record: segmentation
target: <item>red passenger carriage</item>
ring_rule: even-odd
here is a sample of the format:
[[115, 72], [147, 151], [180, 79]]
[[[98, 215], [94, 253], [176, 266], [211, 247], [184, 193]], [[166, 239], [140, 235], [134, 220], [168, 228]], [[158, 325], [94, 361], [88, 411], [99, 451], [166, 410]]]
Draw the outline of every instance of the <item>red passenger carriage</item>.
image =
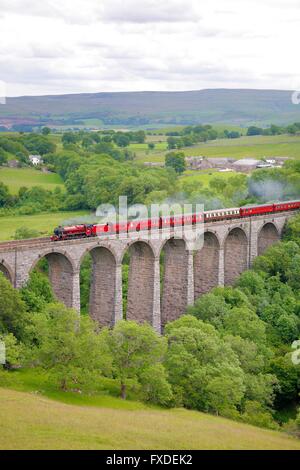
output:
[[194, 225], [203, 222], [205, 223], [217, 221], [222, 221], [247, 217], [253, 217], [266, 214], [288, 211], [300, 210], [300, 200], [295, 201], [290, 201], [252, 206], [246, 206], [239, 208], [229, 208], [207, 211], [203, 213], [198, 213], [157, 217], [156, 218], [125, 222], [119, 222], [115, 224], [110, 223], [104, 224], [84, 224], [64, 227], [60, 226], [55, 229], [51, 239], [53, 241], [91, 237], [103, 237], [112, 234], [126, 233], [161, 229], [189, 225]]

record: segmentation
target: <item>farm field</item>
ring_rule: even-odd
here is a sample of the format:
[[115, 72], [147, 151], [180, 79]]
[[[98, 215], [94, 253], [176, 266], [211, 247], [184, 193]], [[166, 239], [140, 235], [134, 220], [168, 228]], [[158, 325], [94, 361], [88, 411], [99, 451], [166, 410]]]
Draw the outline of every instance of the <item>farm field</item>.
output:
[[6, 168], [0, 167], [0, 181], [7, 185], [9, 189], [12, 194], [17, 194], [20, 188], [25, 186], [28, 187], [37, 186], [41, 186], [45, 189], [53, 190], [57, 186], [63, 187], [63, 182], [59, 175], [54, 173], [44, 173], [40, 171], [30, 168]]
[[5, 241], [13, 239], [14, 234], [17, 229], [21, 227], [25, 227], [37, 230], [40, 234], [40, 236], [48, 236], [53, 230], [53, 228], [61, 223], [69, 223], [73, 220], [87, 215], [87, 212], [81, 211], [73, 211], [71, 212], [64, 212], [48, 213], [33, 215], [11, 216], [0, 217], [0, 241]]
[[[148, 150], [148, 143], [131, 143], [128, 148], [132, 151], [136, 153], [139, 152], [145, 152], [145, 154]], [[167, 142], [165, 141], [154, 141], [156, 140], [152, 138], [147, 142], [154, 142], [155, 144], [155, 151], [167, 151]], [[154, 151], [149, 151], [149, 154], [153, 152]]]
[[[123, 407], [120, 399], [114, 399], [114, 407], [110, 407], [108, 399], [106, 406], [96, 407], [72, 405], [48, 399], [36, 393], [27, 393], [0, 388], [0, 420], [1, 424], [0, 449], [164, 449], [288, 449], [300, 450], [300, 442], [281, 433], [262, 429], [202, 413], [180, 409], [169, 410], [157, 409], [138, 404], [135, 408], [127, 409]], [[120, 407], [115, 407], [119, 401]]]
[[242, 174], [244, 173], [234, 172], [221, 172], [212, 170], [196, 171], [191, 170], [187, 170], [180, 178], [180, 182], [183, 186], [186, 181], [191, 182], [197, 182], [201, 183], [204, 187], [208, 186], [211, 179], [217, 177], [221, 179], [227, 180], [238, 175]]
[[[250, 137], [246, 136], [236, 139], [221, 139], [204, 143], [200, 143], [192, 147], [188, 147], [180, 149], [187, 156], [195, 156], [202, 155], [208, 157], [230, 157], [235, 159], [246, 158], [259, 158], [277, 156], [281, 156], [300, 159], [300, 136], [279, 135], [277, 136], [254, 136]], [[141, 162], [163, 162], [166, 151], [166, 144], [160, 142], [154, 150], [140, 149], [136, 149], [136, 159]], [[162, 146], [165, 145], [165, 150], [161, 151], [158, 145]]]

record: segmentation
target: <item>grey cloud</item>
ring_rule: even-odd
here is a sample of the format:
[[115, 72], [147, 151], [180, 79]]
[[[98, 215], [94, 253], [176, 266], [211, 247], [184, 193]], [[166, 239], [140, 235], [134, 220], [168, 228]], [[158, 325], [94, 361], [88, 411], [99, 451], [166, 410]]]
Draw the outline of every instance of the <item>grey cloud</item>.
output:
[[168, 22], [185, 22], [189, 21], [193, 22], [199, 20], [192, 5], [183, 0], [172, 0], [172, 2], [168, 0], [163, 1], [157, 0], [146, 0], [142, 1], [134, 0], [112, 0], [111, 2], [105, 3], [103, 8], [102, 17], [105, 21], [118, 22], [141, 23]]
[[81, 2], [62, 2], [58, 0], [45, 0], [41, 2], [34, 0], [0, 0], [0, 14], [7, 13], [12, 13], [20, 15], [59, 18], [70, 24], [87, 24], [100, 21], [111, 22], [145, 23], [166, 22], [176, 22], [197, 21], [197, 16], [192, 6], [184, 0], [166, 0], [162, 2], [158, 0], [103, 0], [100, 2], [97, 0], [86, 0]]
[[67, 47], [53, 45], [45, 46], [39, 44], [35, 44], [31, 46], [31, 48], [30, 53], [31, 57], [39, 59], [49, 59], [66, 58], [70, 56], [71, 52], [71, 51], [66, 48]]
[[14, 13], [19, 15], [42, 16], [56, 16], [58, 12], [56, 8], [51, 1], [38, 2], [33, 0], [0, 0], [0, 11], [2, 14], [7, 13]]
[[85, 0], [83, 8], [78, 2], [75, 3], [57, 0], [46, 0], [42, 1], [32, 0], [0, 0], [0, 15], [12, 14], [35, 17], [54, 18], [62, 20], [66, 23], [73, 24], [90, 24], [99, 20], [101, 10], [97, 0]]
[[[280, 76], [272, 73], [279, 67], [263, 46], [263, 27], [255, 26], [257, 1], [253, 0], [256, 7], [252, 7], [251, 0], [242, 5], [240, 0], [229, 0], [222, 11], [222, 1], [211, 0], [208, 8], [201, 9], [200, 0], [72, 0], [45, 0], [41, 3], [34, 0], [0, 0], [0, 17], [4, 16], [5, 35], [1, 33], [0, 62], [0, 80], [18, 84], [19, 91], [24, 83], [24, 92], [37, 93], [54, 90], [62, 93], [70, 91], [88, 91], [142, 89], [193, 89], [226, 85], [237, 86], [247, 83], [252, 84], [273, 85]], [[288, 41], [290, 28], [283, 32], [276, 23], [273, 28], [283, 41]], [[20, 27], [19, 38], [9, 29], [14, 29], [15, 18], [12, 14], [27, 16], [17, 20]], [[295, 5], [292, 0], [271, 0], [278, 5]], [[264, 60], [266, 64], [258, 74], [255, 62], [261, 64]], [[248, 13], [251, 20], [248, 25], [242, 20]], [[263, 0], [259, 4], [268, 6], [269, 0]], [[226, 16], [216, 19], [212, 13]], [[240, 16], [241, 22], [228, 16]], [[259, 38], [256, 44], [252, 43], [252, 38]], [[270, 71], [269, 75], [263, 73], [268, 67]], [[236, 8], [231, 6], [236, 3]]]

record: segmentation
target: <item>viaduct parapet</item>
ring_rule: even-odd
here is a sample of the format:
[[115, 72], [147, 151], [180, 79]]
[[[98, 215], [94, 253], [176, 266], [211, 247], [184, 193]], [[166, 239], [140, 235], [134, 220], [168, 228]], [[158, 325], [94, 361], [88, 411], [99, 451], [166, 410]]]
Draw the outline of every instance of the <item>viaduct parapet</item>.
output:
[[[16, 288], [21, 288], [29, 278], [30, 273], [41, 259], [45, 257], [49, 265], [49, 276], [55, 296], [67, 306], [80, 310], [80, 267], [85, 256], [90, 253], [92, 260], [92, 269], [89, 306], [91, 316], [102, 325], [113, 325], [126, 314], [126, 318], [141, 322], [148, 321], [159, 332], [167, 322], [177, 318], [184, 313], [187, 306], [193, 304], [195, 299], [217, 286], [231, 285], [239, 274], [251, 266], [253, 259], [264, 252], [266, 248], [280, 239], [286, 220], [293, 215], [290, 211], [281, 213], [217, 222], [205, 223], [204, 228], [204, 242], [201, 249], [193, 250], [188, 249], [187, 227], [180, 238], [174, 238], [174, 233], [160, 231], [158, 239], [150, 240], [147, 232], [132, 233], [128, 239], [118, 239], [112, 235], [106, 238], [92, 238], [53, 242], [48, 239], [37, 239], [0, 243], [0, 269]], [[130, 259], [128, 284], [127, 309], [123, 313], [122, 284], [122, 263], [125, 253], [129, 253]], [[164, 261], [161, 269], [160, 257], [162, 252]]]

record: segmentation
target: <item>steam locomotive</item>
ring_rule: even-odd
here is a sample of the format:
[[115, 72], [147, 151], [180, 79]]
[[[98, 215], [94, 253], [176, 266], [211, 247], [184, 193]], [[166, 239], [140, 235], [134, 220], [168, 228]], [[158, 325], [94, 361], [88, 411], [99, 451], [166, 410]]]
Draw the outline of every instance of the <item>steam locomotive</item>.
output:
[[54, 229], [54, 233], [51, 237], [51, 241], [67, 240], [72, 239], [101, 236], [105, 236], [112, 234], [126, 233], [180, 226], [190, 225], [194, 225], [201, 222], [207, 223], [208, 222], [236, 219], [280, 212], [298, 210], [300, 209], [300, 201], [289, 201], [277, 203], [252, 206], [246, 206], [239, 208], [231, 208], [206, 211], [202, 213], [196, 213], [185, 215], [176, 215], [164, 217], [165, 216], [148, 219], [123, 222], [119, 222], [115, 224], [105, 223], [107, 224], [83, 224], [71, 226], [60, 226]]

